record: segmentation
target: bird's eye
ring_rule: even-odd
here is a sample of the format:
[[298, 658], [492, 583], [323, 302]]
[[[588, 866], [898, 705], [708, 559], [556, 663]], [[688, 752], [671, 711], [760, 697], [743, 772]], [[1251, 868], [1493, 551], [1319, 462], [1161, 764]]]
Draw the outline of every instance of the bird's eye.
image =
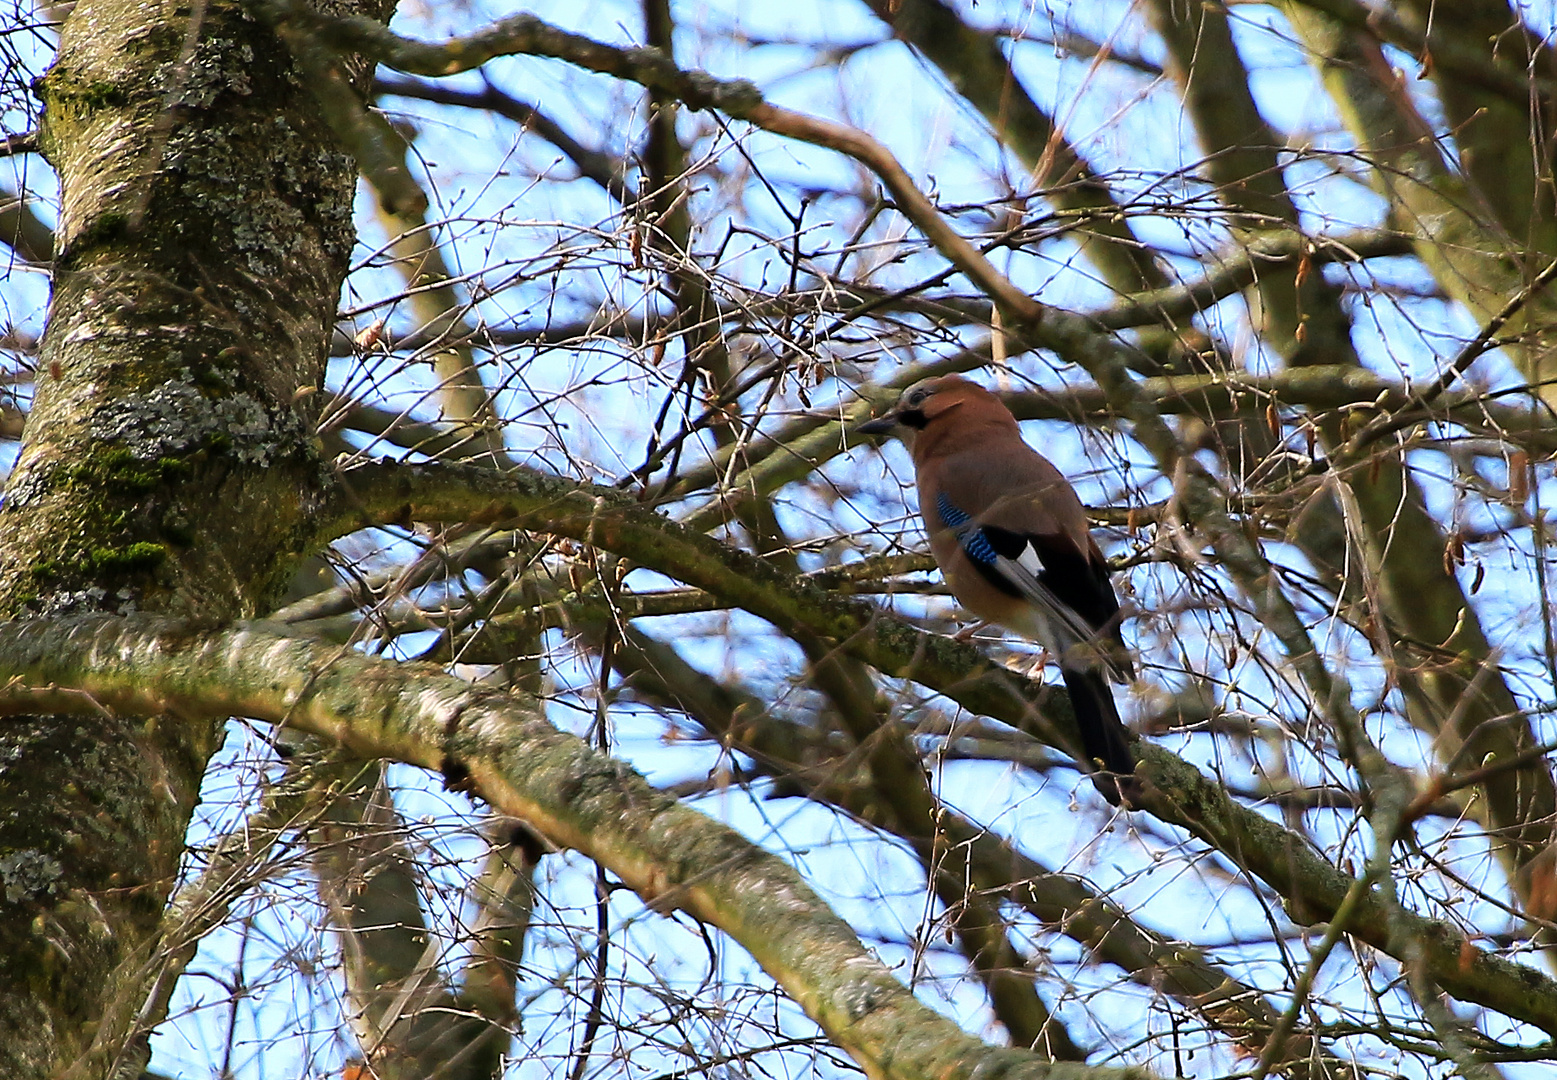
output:
[[928, 391], [920, 389], [914, 391], [908, 395], [905, 403], [908, 408], [916, 408], [922, 405], [928, 396]]

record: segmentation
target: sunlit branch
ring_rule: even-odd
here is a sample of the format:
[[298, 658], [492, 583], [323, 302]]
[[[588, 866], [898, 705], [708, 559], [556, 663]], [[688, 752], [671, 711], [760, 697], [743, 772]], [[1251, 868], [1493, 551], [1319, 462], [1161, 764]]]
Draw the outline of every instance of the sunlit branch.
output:
[[1427, 38], [1407, 25], [1388, 7], [1361, 3], [1357, 0], [1291, 0], [1322, 14], [1340, 25], [1401, 49], [1422, 63], [1450, 76], [1467, 79], [1523, 107], [1528, 106], [1532, 94], [1550, 98], [1555, 88], [1552, 79], [1501, 66], [1456, 38], [1454, 29], [1440, 26]]
[[657, 793], [637, 773], [546, 723], [532, 701], [472, 685], [425, 667], [388, 662], [275, 634], [260, 624], [212, 632], [164, 619], [134, 617], [9, 624], [0, 629], [0, 708], [50, 712], [109, 707], [129, 713], [193, 717], [250, 716], [333, 740], [358, 756], [387, 758], [442, 772], [448, 784], [475, 793], [499, 810], [523, 820], [551, 841], [597, 859], [656, 910], [682, 910], [731, 934], [840, 1046], [876, 1076], [908, 1079], [985, 1070], [1036, 1080], [1146, 1080], [1146, 1070], [1044, 1064], [1024, 1052], [986, 1047], [922, 1005], [816, 896], [793, 869], [724, 826]]
[[[517, 470], [505, 473], [459, 465], [402, 466], [369, 464], [348, 474], [355, 494], [320, 526], [339, 535], [370, 519], [500, 522], [573, 537], [714, 593], [781, 628], [828, 638], [886, 674], [915, 679], [974, 711], [1056, 739], [1052, 725], [1073, 723], [1060, 697], [996, 668], [974, 647], [912, 629], [870, 605], [838, 596], [785, 574], [755, 556], [668, 521], [619, 492]], [[1148, 781], [1145, 808], [1163, 820], [1184, 827], [1288, 898], [1296, 917], [1324, 922], [1342, 901], [1354, 879], [1319, 857], [1304, 839], [1233, 801], [1224, 789], [1168, 750], [1142, 743], [1137, 775]], [[1450, 926], [1405, 912], [1402, 917], [1423, 946], [1433, 973], [1447, 991], [1557, 1033], [1557, 984], [1538, 972], [1483, 951]], [[1366, 899], [1353, 933], [1387, 952], [1391, 938], [1382, 909]], [[1196, 522], [1219, 524], [1218, 537], [1235, 530], [1244, 545], [1250, 542], [1202, 488], [1189, 506]]]

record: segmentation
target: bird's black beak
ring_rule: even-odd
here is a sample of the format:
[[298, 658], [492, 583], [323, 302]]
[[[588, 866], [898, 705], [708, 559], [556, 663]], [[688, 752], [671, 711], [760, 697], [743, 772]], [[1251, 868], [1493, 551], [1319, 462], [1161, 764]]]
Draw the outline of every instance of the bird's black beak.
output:
[[854, 429], [856, 434], [865, 435], [882, 435], [891, 433], [897, 425], [898, 418], [894, 411], [887, 414], [861, 424]]

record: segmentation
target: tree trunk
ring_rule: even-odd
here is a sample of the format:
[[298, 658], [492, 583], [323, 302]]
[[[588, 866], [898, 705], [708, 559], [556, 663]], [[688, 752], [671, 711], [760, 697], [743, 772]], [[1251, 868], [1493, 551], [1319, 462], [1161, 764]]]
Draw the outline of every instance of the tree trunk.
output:
[[[37, 397], [0, 513], [0, 618], [143, 610], [226, 619], [263, 611], [295, 565], [326, 484], [305, 391], [319, 387], [339, 289], [353, 240], [351, 210], [355, 173], [273, 32], [234, 4], [80, 0], [64, 27], [57, 60], [39, 87], [45, 109], [41, 143], [62, 184], [53, 301], [37, 377]], [[178, 870], [184, 835], [220, 726], [165, 717], [38, 716], [6, 720], [0, 728], [0, 1073], [15, 1079], [101, 1074], [140, 998], [140, 970], [157, 947], [153, 932]]]

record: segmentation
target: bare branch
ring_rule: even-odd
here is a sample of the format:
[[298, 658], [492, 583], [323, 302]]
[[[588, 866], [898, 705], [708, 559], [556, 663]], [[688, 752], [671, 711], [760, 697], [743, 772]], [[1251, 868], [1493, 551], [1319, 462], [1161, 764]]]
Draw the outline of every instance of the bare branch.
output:
[[664, 798], [634, 772], [548, 724], [531, 702], [461, 682], [425, 668], [387, 662], [270, 633], [260, 625], [207, 635], [166, 619], [75, 620], [0, 629], [0, 706], [61, 709], [59, 687], [80, 681], [99, 702], [132, 714], [172, 711], [188, 716], [248, 715], [334, 740], [361, 757], [384, 757], [442, 772], [448, 783], [472, 791], [501, 811], [520, 818], [553, 842], [596, 858], [658, 911], [681, 910], [732, 935], [837, 1043], [877, 1076], [904, 1079], [999, 1068], [1003, 1075], [1048, 1080], [1148, 1080], [1148, 1071], [1043, 1063], [1027, 1052], [986, 1047], [919, 1003], [783, 861], [757, 848], [731, 829]]

